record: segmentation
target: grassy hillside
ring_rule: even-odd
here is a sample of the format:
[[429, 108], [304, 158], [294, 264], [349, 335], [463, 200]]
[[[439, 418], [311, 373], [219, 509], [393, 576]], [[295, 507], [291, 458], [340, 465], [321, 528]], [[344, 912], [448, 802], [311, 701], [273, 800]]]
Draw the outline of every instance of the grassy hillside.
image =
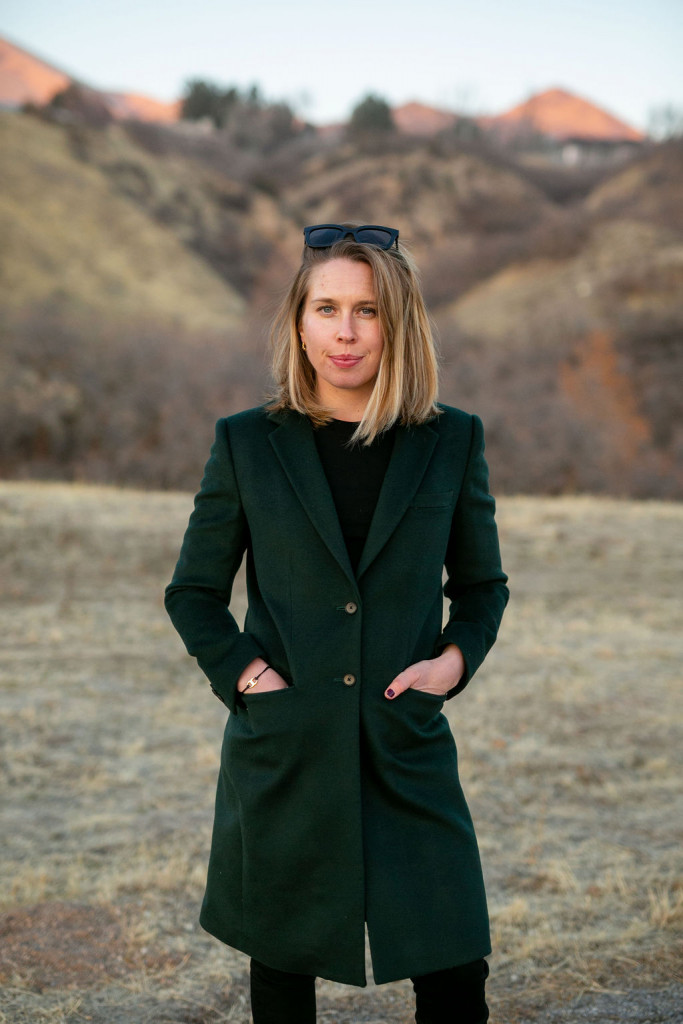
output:
[[679, 139], [667, 142], [653, 150], [645, 160], [640, 160], [618, 171], [596, 186], [586, 200], [586, 207], [592, 213], [607, 217], [622, 216], [644, 220], [678, 231], [683, 230], [683, 179], [680, 172], [682, 143]]
[[669, 228], [633, 219], [620, 219], [596, 223], [588, 233], [586, 241], [575, 255], [562, 259], [536, 259], [513, 264], [484, 281], [448, 307], [439, 309], [439, 323], [445, 331], [451, 328], [487, 341], [493, 340], [520, 348], [528, 347], [530, 334], [538, 347], [557, 350], [558, 342], [588, 329], [615, 330], [621, 318], [631, 313], [643, 315], [649, 312], [663, 319], [681, 316], [681, 296], [683, 292], [683, 238]]
[[430, 141], [398, 136], [360, 142], [326, 139], [307, 131], [266, 146], [247, 133], [207, 132], [196, 126], [53, 124], [25, 115], [0, 116], [0, 230], [6, 243], [0, 257], [0, 474], [191, 487], [213, 418], [263, 401], [267, 324], [300, 255], [302, 225], [308, 222], [353, 219], [396, 224], [417, 258], [438, 332], [442, 364], [442, 400], [483, 415], [494, 482], [499, 492], [585, 493], [664, 498], [683, 497], [683, 393], [677, 383], [683, 373], [683, 143], [652, 146], [626, 166], [570, 168], [520, 162], [514, 152], [461, 141], [447, 133]]
[[301, 179], [286, 187], [287, 201], [310, 223], [348, 219], [366, 221], [373, 216], [378, 223], [398, 225], [420, 264], [426, 267], [434, 258], [433, 247], [457, 235], [516, 230], [537, 223], [551, 206], [540, 190], [526, 181], [511, 167], [500, 166], [480, 155], [465, 152], [449, 154], [420, 149], [387, 154], [359, 155], [349, 148], [346, 160], [332, 159], [325, 165], [318, 161], [304, 167]]
[[172, 327], [198, 331], [223, 331], [243, 321], [246, 304], [236, 291], [164, 225], [150, 219], [130, 198], [114, 190], [98, 168], [76, 158], [63, 128], [16, 114], [0, 113], [0, 233], [3, 239], [0, 258], [0, 310], [6, 315], [42, 306], [63, 309], [73, 316], [107, 318], [124, 328], [132, 322], [154, 323], [161, 329]]
[[[0, 930], [0, 1022], [49, 1024], [86, 1019], [102, 1024], [150, 1021], [201, 1024], [248, 1021], [246, 961], [203, 934], [196, 925], [207, 856], [224, 710], [182, 648], [162, 610], [162, 588], [170, 577], [191, 502], [190, 494], [139, 492], [78, 486], [0, 483], [0, 568], [5, 641], [0, 656], [2, 770]], [[679, 693], [683, 648], [678, 619], [683, 509], [674, 505], [606, 500], [509, 498], [499, 502], [500, 539], [513, 593], [498, 643], [472, 686], [446, 708], [459, 748], [463, 783], [475, 818], [487, 879], [495, 947], [490, 988], [494, 1024], [576, 1024], [584, 1020], [673, 1021], [667, 1009], [680, 994], [682, 911], [679, 781], [683, 723]], [[411, 1018], [409, 982], [360, 991], [328, 983], [320, 985], [320, 1018], [343, 1024], [400, 1024]], [[625, 1006], [642, 988], [657, 1011], [639, 1017]], [[242, 583], [234, 600], [239, 616], [245, 608]]]

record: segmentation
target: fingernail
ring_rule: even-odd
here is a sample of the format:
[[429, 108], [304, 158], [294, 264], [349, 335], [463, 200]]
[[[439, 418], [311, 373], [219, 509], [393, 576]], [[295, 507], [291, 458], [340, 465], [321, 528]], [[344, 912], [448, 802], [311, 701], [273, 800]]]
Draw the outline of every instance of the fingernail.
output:
[[395, 694], [393, 690], [390, 687], [386, 692], [386, 696], [390, 698], [394, 698]]

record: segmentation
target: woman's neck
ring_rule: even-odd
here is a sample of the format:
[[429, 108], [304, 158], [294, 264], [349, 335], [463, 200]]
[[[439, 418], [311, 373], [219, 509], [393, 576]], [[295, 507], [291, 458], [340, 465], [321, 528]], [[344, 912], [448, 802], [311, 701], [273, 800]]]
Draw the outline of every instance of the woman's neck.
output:
[[333, 402], [327, 401], [322, 397], [321, 404], [326, 407], [333, 419], [341, 421], [357, 423], [361, 421], [364, 415], [367, 406], [367, 402], [363, 401], [348, 402], [348, 403], [336, 401]]
[[334, 419], [349, 422], [359, 423], [363, 417], [372, 392], [372, 387], [365, 389], [351, 389], [329, 388], [324, 381], [318, 381], [317, 398], [321, 405], [326, 408]]
[[348, 414], [349, 415], [343, 414], [337, 411], [333, 411], [332, 415], [332, 419], [339, 422], [351, 423], [358, 424], [361, 420], [363, 416], [359, 416]]

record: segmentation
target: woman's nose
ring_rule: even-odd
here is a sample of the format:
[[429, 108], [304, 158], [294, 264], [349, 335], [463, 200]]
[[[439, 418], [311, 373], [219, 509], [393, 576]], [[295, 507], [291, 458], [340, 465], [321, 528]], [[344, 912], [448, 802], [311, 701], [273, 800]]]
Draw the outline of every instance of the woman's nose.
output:
[[349, 314], [342, 317], [338, 325], [337, 336], [340, 341], [347, 341], [349, 342], [355, 340], [355, 329], [352, 315]]

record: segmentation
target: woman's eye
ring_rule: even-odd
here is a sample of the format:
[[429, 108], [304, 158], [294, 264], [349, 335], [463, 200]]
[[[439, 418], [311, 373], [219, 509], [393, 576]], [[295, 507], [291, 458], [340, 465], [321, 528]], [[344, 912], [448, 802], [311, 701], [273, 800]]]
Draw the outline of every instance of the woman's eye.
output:
[[376, 315], [376, 310], [372, 307], [363, 307], [360, 311], [362, 315], [367, 316], [372, 316]]
[[332, 313], [334, 311], [334, 307], [330, 305], [326, 305], [319, 307], [319, 312], [326, 314]]

